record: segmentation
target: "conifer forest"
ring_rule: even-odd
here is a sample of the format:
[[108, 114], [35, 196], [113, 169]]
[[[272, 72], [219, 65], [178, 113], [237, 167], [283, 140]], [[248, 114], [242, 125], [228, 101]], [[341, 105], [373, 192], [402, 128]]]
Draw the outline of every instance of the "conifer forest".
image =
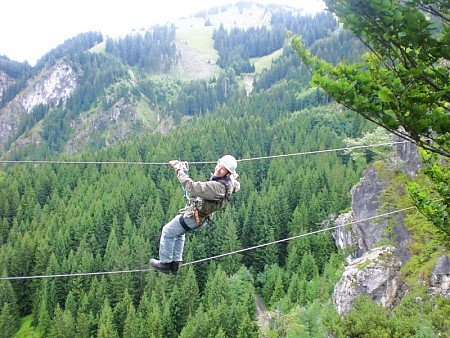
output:
[[[2, 89], [0, 112], [9, 106], [43, 70], [65, 61], [79, 76], [71, 97], [38, 105], [16, 122], [16, 127], [0, 150], [0, 337], [213, 337], [442, 337], [450, 334], [450, 298], [429, 295], [418, 277], [427, 274], [438, 251], [446, 253], [450, 246], [444, 210], [448, 210], [448, 168], [432, 156], [448, 160], [448, 82], [435, 98], [443, 102], [437, 111], [445, 111], [441, 123], [415, 130], [417, 118], [403, 120], [385, 107], [386, 116], [363, 114], [374, 107], [368, 104], [359, 110], [348, 102], [365, 91], [356, 84], [361, 64], [382, 48], [367, 42], [366, 32], [356, 30], [357, 24], [346, 17], [345, 1], [329, 0], [325, 2], [332, 11], [302, 16], [280, 10], [273, 14], [270, 27], [232, 28], [220, 24], [211, 31], [219, 72], [207, 79], [181, 79], [169, 73], [179, 62], [176, 25], [168, 25], [114, 39], [96, 32], [82, 33], [50, 51], [33, 67], [0, 56], [0, 71], [15, 79], [14, 84]], [[332, 293], [346, 266], [346, 256], [353, 254], [339, 249], [329, 229], [338, 215], [351, 210], [352, 190], [369, 166], [384, 167], [393, 153], [367, 150], [357, 157], [343, 150], [351, 139], [358, 142], [385, 125], [394, 130], [401, 124], [418, 140], [431, 129], [438, 134], [435, 139], [441, 150], [437, 154], [425, 148], [433, 174], [419, 174], [403, 199], [418, 207], [410, 214], [410, 230], [417, 240], [411, 246], [412, 258], [408, 270], [409, 291], [393, 308], [385, 308], [369, 297], [359, 296], [348, 315], [340, 315], [333, 304]], [[195, 182], [208, 180], [218, 159], [227, 153], [237, 158], [241, 189], [226, 207], [214, 214], [213, 223], [187, 234], [183, 260], [178, 275], [164, 274], [151, 269], [149, 259], [158, 256], [161, 228], [187, 204], [182, 188], [167, 161], [175, 159], [189, 162], [189, 174]], [[447, 37], [431, 51], [449, 47], [450, 1], [405, 1], [369, 0], [367, 7], [385, 10], [388, 2], [411, 6], [411, 12], [429, 9], [439, 23], [431, 35]], [[97, 117], [90, 124], [95, 127], [77, 149], [74, 145], [78, 131], [77, 123], [90, 113], [107, 114], [119, 103], [126, 107], [136, 107], [125, 128]], [[346, 83], [346, 94], [359, 87], [358, 95], [346, 96], [338, 91], [344, 73], [356, 76]], [[257, 60], [278, 51], [280, 55], [259, 71]], [[243, 75], [254, 74], [251, 94], [243, 89]], [[427, 204], [425, 196], [440, 197], [441, 205]], [[396, 170], [389, 171], [393, 180], [404, 179]], [[39, 142], [22, 141], [30, 135], [39, 135]], [[169, 128], [156, 130], [158, 121], [166, 121]], [[401, 22], [398, 12], [391, 25]], [[440, 82], [427, 73], [434, 86]], [[425, 115], [421, 123], [435, 120]], [[205, 15], [205, 27], [213, 25]], [[100, 43], [101, 52], [91, 50]], [[389, 59], [387, 69], [397, 62]], [[426, 97], [422, 91], [413, 98]]]

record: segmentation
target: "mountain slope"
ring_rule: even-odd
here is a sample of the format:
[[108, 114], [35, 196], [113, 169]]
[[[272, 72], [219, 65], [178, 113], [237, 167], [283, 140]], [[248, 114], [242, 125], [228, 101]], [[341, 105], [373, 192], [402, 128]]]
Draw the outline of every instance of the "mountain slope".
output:
[[[85, 149], [105, 147], [141, 134], [166, 131], [178, 124], [187, 117], [206, 114], [217, 106], [251, 93], [255, 77], [269, 69], [273, 61], [283, 56], [282, 40], [268, 52], [257, 51], [251, 40], [232, 41], [247, 36], [258, 39], [258, 35], [268, 38], [271, 31], [300, 27], [303, 19], [311, 21], [311, 17], [303, 17], [291, 8], [271, 5], [265, 6], [252, 2], [241, 2], [234, 5], [213, 8], [189, 18], [184, 18], [166, 27], [175, 27], [175, 34], [172, 41], [164, 41], [171, 50], [165, 50], [147, 59], [152, 47], [161, 43], [160, 32], [168, 33], [165, 27], [155, 27], [148, 31], [133, 32], [115, 40], [104, 38], [93, 33], [82, 34], [67, 41], [45, 55], [31, 71], [15, 78], [7, 77], [0, 66], [0, 72], [5, 80], [0, 83], [2, 93], [9, 92], [0, 109], [0, 158], [41, 158], [66, 153], [74, 153]], [[213, 35], [220, 27], [224, 28], [229, 49], [220, 51], [216, 49]], [[334, 19], [320, 17], [315, 24], [315, 28], [297, 28], [311, 30], [329, 26]], [[254, 57], [242, 48], [252, 48], [259, 54]], [[155, 61], [159, 69], [153, 70], [146, 65]], [[153, 45], [145, 45], [145, 39], [150, 36]], [[133, 55], [139, 55], [140, 64], [132, 60]], [[331, 32], [324, 31], [316, 36], [329, 36]], [[135, 50], [147, 48], [149, 53]], [[273, 44], [269, 39], [263, 45]], [[123, 47], [131, 42], [133, 47]]]

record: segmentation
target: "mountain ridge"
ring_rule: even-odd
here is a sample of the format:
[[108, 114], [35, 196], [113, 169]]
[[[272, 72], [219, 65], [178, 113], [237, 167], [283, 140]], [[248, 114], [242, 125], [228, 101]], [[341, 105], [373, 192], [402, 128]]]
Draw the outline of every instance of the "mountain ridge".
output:
[[[254, 70], [237, 75], [218, 65], [218, 59], [223, 57], [214, 46], [213, 34], [219, 26], [229, 25], [231, 33], [255, 31], [253, 24], [269, 25], [274, 15], [287, 16], [293, 21], [299, 12], [285, 6], [263, 6], [254, 2], [240, 2], [234, 5], [225, 6], [198, 13], [194, 17], [181, 19], [171, 27], [175, 27], [176, 34], [171, 47], [176, 53], [169, 69], [157, 72], [150, 72], [129, 64], [122, 57], [120, 66], [116, 61], [109, 61], [110, 55], [106, 49], [111, 38], [104, 39], [97, 33], [89, 33], [70, 39], [44, 56], [34, 68], [13, 80], [0, 70], [4, 79], [0, 84], [3, 99], [0, 111], [0, 158], [27, 158], [38, 156], [34, 149], [46, 144], [52, 154], [63, 152], [72, 153], [91, 147], [97, 148], [107, 146], [141, 133], [166, 131], [175, 126], [185, 117], [193, 114], [204, 114], [213, 107], [198, 107], [195, 113], [189, 107], [190, 102], [182, 103], [186, 107], [180, 109], [174, 102], [181, 93], [172, 93], [168, 83], [176, 84], [176, 90], [180, 92], [180, 81], [189, 82], [204, 81], [208, 91], [223, 90], [228, 96], [220, 99], [223, 103], [242, 90], [247, 96], [252, 92], [255, 76], [271, 66], [271, 60], [281, 57], [281, 51], [261, 57], [247, 59], [247, 68], [253, 64]], [[97, 62], [111, 63], [112, 67], [121, 68], [119, 77], [105, 89], [113, 94], [102, 93], [102, 89], [90, 88], [90, 83], [80, 83], [86, 74], [97, 70], [86, 70], [86, 67], [96, 67]], [[90, 104], [70, 118], [66, 116], [75, 114], [65, 104], [86, 105], [79, 101], [85, 99], [69, 97], [80, 90], [94, 96]], [[117, 42], [146, 38], [150, 31], [156, 39], [165, 27], [155, 26], [149, 31], [133, 32]], [[103, 60], [81, 61], [80, 48], [85, 48], [92, 54], [104, 55]], [[67, 110], [58, 126], [48, 119], [54, 110]], [[152, 91], [168, 90], [155, 100], [155, 94], [151, 93], [146, 97], [144, 86], [152, 86]], [[46, 113], [39, 112], [39, 119], [32, 111], [41, 104], [45, 106]], [[70, 79], [71, 84], [66, 89], [61, 83], [63, 78]], [[42, 136], [42, 130], [62, 135]], [[237, 63], [231, 63], [231, 67], [238, 67]], [[114, 78], [115, 70], [111, 68], [111, 74]], [[46, 72], [53, 74], [48, 80]], [[256, 62], [265, 66], [254, 66]], [[224, 89], [219, 88], [228, 82]], [[205, 104], [198, 101], [197, 106]], [[79, 41], [86, 47], [80, 46]]]

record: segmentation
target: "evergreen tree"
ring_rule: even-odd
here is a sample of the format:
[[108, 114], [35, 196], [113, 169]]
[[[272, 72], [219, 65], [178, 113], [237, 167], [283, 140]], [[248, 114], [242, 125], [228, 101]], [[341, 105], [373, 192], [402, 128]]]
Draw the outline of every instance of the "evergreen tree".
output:
[[129, 293], [128, 294], [128, 289], [125, 289], [124, 294], [120, 302], [118, 302], [115, 306], [113, 311], [114, 319], [114, 323], [116, 328], [119, 335], [119, 336], [123, 336], [124, 327], [125, 325], [125, 321], [128, 316], [128, 311], [130, 308], [130, 306], [133, 307], [133, 301]]
[[54, 312], [54, 315], [51, 326], [49, 330], [48, 337], [57, 338], [72, 337], [76, 337], [75, 333], [75, 322], [73, 317], [69, 310], [62, 310], [58, 305]]
[[51, 321], [50, 312], [48, 308], [47, 301], [46, 292], [44, 292], [44, 294], [41, 299], [39, 306], [37, 315], [38, 319], [38, 325], [37, 327], [40, 333], [44, 336], [48, 333], [48, 329], [49, 330], [51, 325]]
[[361, 335], [375, 337], [391, 337], [392, 333], [391, 322], [388, 311], [377, 304], [366, 296], [360, 296], [355, 302], [352, 309], [346, 316], [343, 323], [345, 335], [357, 336]]
[[144, 336], [142, 326], [143, 324], [143, 320], [141, 316], [137, 313], [136, 314], [136, 310], [133, 305], [134, 304], [129, 304], [129, 307], [127, 312], [127, 316], [124, 323], [123, 335], [121, 336], [125, 337], [136, 338], [140, 338]]
[[241, 321], [239, 325], [239, 329], [236, 337], [241, 338], [255, 338], [259, 337], [258, 333], [258, 329], [255, 322], [251, 320], [248, 314], [245, 314]]
[[14, 336], [18, 329], [19, 325], [18, 319], [14, 313], [14, 310], [12, 310], [10, 305], [6, 302], [2, 302], [4, 303], [0, 303], [0, 304], [4, 304], [0, 312], [0, 337], [5, 338], [9, 338]]
[[89, 306], [90, 305], [88, 296], [85, 292], [80, 298], [79, 305], [78, 303], [77, 318], [77, 331], [80, 329], [81, 332], [85, 333], [89, 333], [89, 330], [92, 330], [92, 326], [94, 322], [93, 314]]
[[100, 316], [98, 324], [97, 337], [108, 338], [115, 337], [119, 337], [117, 330], [114, 324], [113, 312], [109, 304], [108, 300], [105, 300], [102, 307]]
[[188, 266], [182, 273], [182, 280], [178, 283], [180, 291], [179, 293], [180, 311], [180, 316], [179, 321], [183, 325], [179, 324], [180, 333], [183, 326], [184, 327], [188, 321], [190, 317], [194, 315], [196, 310], [200, 303], [200, 293], [194, 270], [192, 266]]
[[313, 79], [314, 83], [320, 86], [338, 102], [392, 133], [425, 149], [424, 159], [428, 167], [425, 171], [430, 180], [430, 185], [411, 184], [410, 188], [411, 194], [418, 208], [437, 228], [448, 236], [450, 235], [449, 222], [448, 166], [442, 165], [442, 160], [450, 157], [450, 125], [448, 121], [448, 110], [450, 95], [447, 84], [450, 77], [446, 60], [448, 54], [449, 26], [450, 11], [447, 1], [435, 3], [428, 1], [415, 0], [405, 3], [401, 1], [370, 1], [364, 6], [351, 2], [336, 0], [325, 1], [331, 12], [337, 16], [344, 26], [358, 36], [371, 52], [364, 57], [364, 61], [351, 64], [332, 65], [312, 55], [303, 45], [301, 39], [297, 37], [292, 40], [292, 45], [299, 57], [314, 74]]
[[[0, 290], [0, 303], [2, 307], [2, 314], [4, 310], [8, 311], [4, 313], [4, 320], [3, 325], [7, 326], [11, 328], [17, 328], [19, 323], [19, 313], [17, 301], [17, 298], [14, 291], [10, 281], [5, 279], [0, 282], [1, 285]], [[2, 275], [3, 278], [7, 277], [5, 271]], [[5, 309], [6, 304], [7, 308]]]
[[152, 337], [164, 337], [165, 331], [164, 333], [163, 320], [163, 315], [159, 306], [152, 306], [152, 308], [151, 312], [147, 318], [147, 337], [151, 338]]

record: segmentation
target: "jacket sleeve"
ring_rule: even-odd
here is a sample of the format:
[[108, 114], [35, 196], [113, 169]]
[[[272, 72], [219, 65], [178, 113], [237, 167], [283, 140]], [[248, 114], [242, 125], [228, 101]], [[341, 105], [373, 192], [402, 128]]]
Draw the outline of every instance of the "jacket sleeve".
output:
[[203, 199], [210, 200], [219, 200], [224, 197], [226, 192], [225, 188], [222, 183], [211, 181], [202, 181], [194, 182], [187, 174], [180, 170], [177, 175], [178, 179], [185, 190], [192, 195]]

